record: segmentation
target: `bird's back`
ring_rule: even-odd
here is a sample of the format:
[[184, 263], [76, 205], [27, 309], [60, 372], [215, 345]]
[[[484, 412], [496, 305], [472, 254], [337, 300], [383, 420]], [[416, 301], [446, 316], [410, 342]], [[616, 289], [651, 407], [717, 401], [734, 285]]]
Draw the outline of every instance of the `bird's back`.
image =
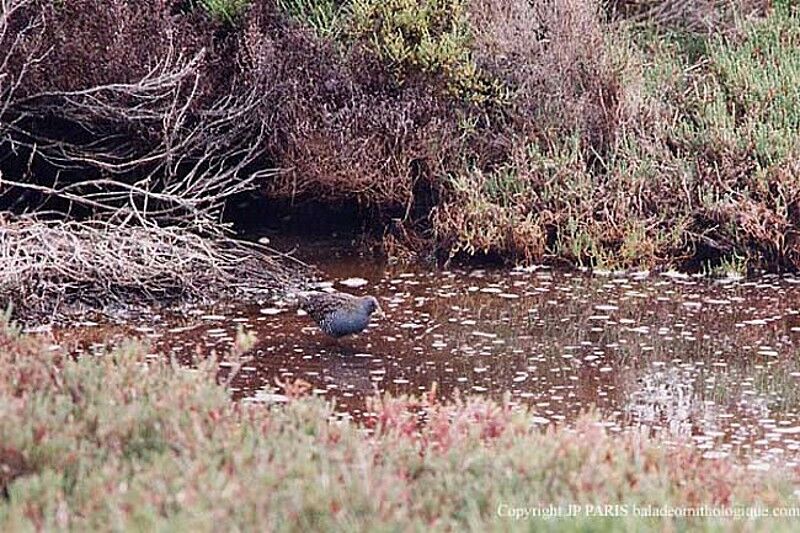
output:
[[319, 326], [326, 334], [337, 337], [360, 332], [369, 324], [369, 313], [362, 304], [362, 298], [343, 293], [332, 293], [314, 292], [299, 296], [299, 305]]

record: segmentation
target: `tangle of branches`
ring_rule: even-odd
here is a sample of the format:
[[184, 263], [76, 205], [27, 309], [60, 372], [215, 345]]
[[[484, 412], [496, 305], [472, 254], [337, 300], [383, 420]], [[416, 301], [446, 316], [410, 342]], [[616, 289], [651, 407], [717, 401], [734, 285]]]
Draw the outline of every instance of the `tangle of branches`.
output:
[[284, 275], [277, 260], [234, 240], [221, 217], [225, 200], [250, 189], [274, 171], [263, 167], [264, 124], [254, 116], [265, 89], [260, 84], [229, 81], [230, 90], [210, 98], [205, 88], [208, 48], [197, 43], [186, 43], [169, 15], [170, 3], [145, 3], [149, 13], [132, 12], [136, 3], [114, 0], [100, 7], [87, 0], [85, 9], [114, 9], [112, 20], [125, 22], [126, 15], [153, 22], [144, 31], [158, 32], [159, 43], [152, 50], [117, 28], [114, 43], [130, 56], [131, 70], [123, 74], [51, 81], [41, 65], [59, 65], [67, 77], [73, 66], [59, 45], [58, 31], [53, 29], [60, 15], [52, 3], [35, 0], [0, 0], [0, 203], [6, 212], [0, 219], [0, 297], [25, 308], [29, 300], [62, 299], [101, 300], [139, 296], [158, 299], [166, 293], [200, 295], [215, 289], [230, 289], [244, 285], [240, 280], [277, 283]]

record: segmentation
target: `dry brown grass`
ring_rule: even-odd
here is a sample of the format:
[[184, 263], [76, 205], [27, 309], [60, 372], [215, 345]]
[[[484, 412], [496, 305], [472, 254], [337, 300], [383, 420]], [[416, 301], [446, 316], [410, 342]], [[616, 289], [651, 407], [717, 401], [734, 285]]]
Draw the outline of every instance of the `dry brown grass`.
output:
[[608, 2], [606, 8], [610, 16], [650, 26], [656, 26], [662, 29], [704, 33], [716, 33], [722, 31], [735, 31], [736, 17], [755, 17], [764, 16], [772, 6], [772, 0], [613, 0]]
[[510, 88], [512, 128], [507, 134], [513, 143], [537, 141], [544, 145], [557, 142], [577, 133], [587, 148], [604, 155], [613, 143], [625, 117], [625, 95], [619, 65], [614, 64], [606, 45], [607, 29], [601, 21], [602, 2], [596, 1], [563, 0], [555, 3], [516, 1], [499, 3], [492, 0], [472, 0], [469, 10], [471, 23], [475, 36], [473, 46], [477, 63], [494, 77], [501, 79]]

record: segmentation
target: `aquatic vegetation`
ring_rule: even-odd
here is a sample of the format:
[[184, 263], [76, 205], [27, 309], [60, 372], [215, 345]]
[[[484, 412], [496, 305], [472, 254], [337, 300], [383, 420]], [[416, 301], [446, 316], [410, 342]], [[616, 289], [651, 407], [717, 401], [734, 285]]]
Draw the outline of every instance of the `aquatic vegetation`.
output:
[[[171, 365], [167, 359], [148, 357], [145, 347], [134, 342], [98, 357], [72, 358], [6, 326], [0, 333], [0, 457], [0, 528], [7, 529], [264, 528], [275, 530], [396, 527], [519, 529], [556, 523], [535, 518], [514, 521], [503, 513], [506, 508], [615, 503], [640, 506], [713, 506], [743, 510], [745, 506], [792, 506], [792, 478], [778, 472], [749, 472], [728, 459], [706, 460], [693, 446], [662, 446], [641, 433], [613, 434], [595, 417], [582, 418], [572, 429], [543, 429], [531, 424], [532, 412], [511, 409], [507, 403], [470, 398], [442, 404], [430, 396], [375, 399], [363, 426], [332, 421], [331, 405], [304, 396], [301, 384], [286, 386], [283, 404], [236, 403], [215, 379], [216, 360], [192, 369]], [[595, 516], [585, 512], [573, 519], [558, 519], [560, 526], [624, 529], [647, 526], [724, 528], [739, 522], [711, 517], [641, 518], [631, 509], [627, 517]], [[790, 530], [794, 520], [770, 517], [746, 521], [750, 530]]]
[[710, 277], [734, 279], [742, 279], [746, 277], [748, 273], [748, 261], [747, 257], [741, 256], [734, 252], [730, 256], [719, 258], [717, 265], [707, 264], [703, 271]]

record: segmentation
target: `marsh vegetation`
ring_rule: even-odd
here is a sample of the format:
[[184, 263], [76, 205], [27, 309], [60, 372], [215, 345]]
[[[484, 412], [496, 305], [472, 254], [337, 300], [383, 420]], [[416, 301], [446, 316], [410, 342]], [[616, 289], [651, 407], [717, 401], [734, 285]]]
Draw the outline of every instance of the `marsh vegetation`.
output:
[[[226, 388], [216, 382], [215, 360], [194, 369], [172, 365], [164, 357], [151, 358], [143, 344], [128, 344], [97, 357], [72, 358], [6, 326], [0, 333], [0, 525], [4, 530], [37, 529], [214, 529], [221, 524], [242, 530], [265, 529], [280, 531], [393, 528], [529, 529], [534, 523], [557, 529], [654, 527], [761, 530], [792, 530], [795, 518], [743, 518], [747, 507], [791, 507], [796, 500], [790, 479], [778, 472], [749, 471], [729, 459], [706, 460], [691, 444], [666, 446], [640, 433], [613, 434], [597, 417], [583, 417], [571, 428], [542, 430], [530, 422], [532, 414], [500, 402], [479, 399], [441, 403], [434, 396], [374, 399], [363, 425], [335, 421], [330, 405], [302, 394], [302, 386], [287, 384], [285, 404], [233, 403]], [[507, 516], [508, 508], [595, 504], [600, 501], [661, 508], [703, 506], [738, 509], [739, 518], [687, 517], [668, 518], [580, 516], [575, 518], [514, 520]], [[247, 340], [240, 339], [237, 351], [247, 347]]]
[[[572, 521], [512, 521], [499, 509], [595, 504], [792, 508], [796, 502], [800, 441], [798, 268], [800, 255], [800, 9], [790, 0], [275, 0], [0, 0], [0, 304], [13, 310], [0, 326], [0, 529], [373, 529], [527, 529], [533, 527], [790, 530], [790, 519], [577, 516]], [[321, 284], [377, 296], [387, 315], [350, 343], [329, 345], [287, 304], [286, 293]], [[309, 229], [319, 231], [330, 248], [313, 241]]]
[[[4, 238], [14, 250], [36, 224], [68, 219], [70, 225], [46, 227], [50, 241], [59, 230], [65, 248], [75, 232], [83, 242], [112, 241], [137, 272], [103, 288], [124, 294], [193, 293], [208, 280], [147, 270], [129, 245], [146, 238], [166, 262], [184, 263], [189, 243], [176, 243], [176, 231], [202, 236], [206, 245], [190, 270], [217, 273], [216, 291], [225, 288], [250, 250], [230, 249], [230, 224], [288, 204], [298, 211], [327, 205], [355, 211], [359, 225], [392, 257], [438, 262], [479, 255], [513, 263], [551, 261], [604, 268], [677, 267], [792, 270], [798, 266], [797, 95], [797, 11], [791, 2], [639, 1], [590, 2], [562, 0], [553, 3], [481, 0], [369, 1], [297, 0], [251, 3], [241, 0], [134, 2], [3, 0], [0, 18], [0, 133]], [[56, 269], [29, 268], [6, 251], [3, 287], [19, 308], [62, 285], [69, 297], [83, 285], [59, 245], [32, 260], [55, 263]], [[265, 270], [276, 274], [281, 268], [262, 255]], [[262, 283], [280, 286], [281, 275]], [[267, 201], [248, 204], [250, 194]]]

